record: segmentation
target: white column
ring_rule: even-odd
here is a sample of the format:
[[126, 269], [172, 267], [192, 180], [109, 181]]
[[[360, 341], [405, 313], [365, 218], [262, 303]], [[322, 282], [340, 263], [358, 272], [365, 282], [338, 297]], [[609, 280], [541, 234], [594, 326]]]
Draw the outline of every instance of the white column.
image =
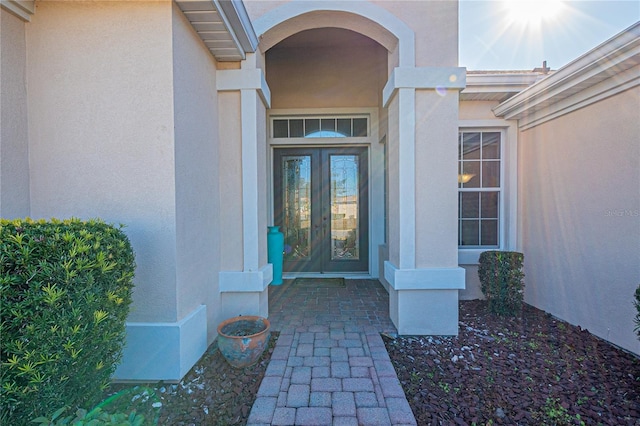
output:
[[415, 269], [416, 212], [415, 187], [415, 88], [399, 88], [397, 95], [399, 99], [399, 141], [399, 191], [400, 195], [399, 200], [399, 268], [404, 269]]
[[257, 119], [256, 115], [257, 107], [257, 97], [255, 89], [241, 89], [241, 107], [242, 139], [241, 143], [242, 163], [242, 191], [243, 243], [243, 271], [255, 271], [259, 269], [258, 224], [258, 175], [257, 169], [258, 160]]
[[259, 185], [261, 177], [258, 175], [259, 143], [266, 142], [258, 140], [258, 98], [268, 108], [270, 104], [270, 93], [262, 70], [257, 68], [234, 70], [219, 70], [216, 74], [218, 91], [240, 91], [241, 101], [241, 140], [242, 210], [243, 271], [220, 271], [219, 276], [219, 288], [221, 293], [223, 316], [231, 317], [239, 314], [268, 316], [268, 308], [267, 287], [272, 280], [272, 264], [260, 265], [260, 232], [267, 232], [259, 228], [259, 211], [267, 207], [259, 205]]
[[[456, 335], [458, 327], [458, 290], [465, 287], [465, 269], [448, 265], [419, 268], [416, 261], [417, 238], [431, 238], [430, 245], [439, 245], [432, 235], [417, 235], [416, 220], [429, 220], [428, 216], [416, 218], [416, 203], [438, 203], [439, 199], [427, 200], [416, 200], [416, 167], [420, 166], [421, 159], [416, 157], [416, 90], [460, 90], [465, 87], [466, 73], [464, 68], [444, 68], [428, 67], [422, 68], [402, 67], [394, 70], [383, 91], [383, 104], [388, 106], [392, 98], [397, 97], [398, 116], [388, 118], [398, 122], [398, 211], [398, 265], [386, 261], [384, 265], [384, 279], [388, 284], [390, 296], [390, 315], [400, 334], [430, 335]], [[434, 130], [453, 124], [457, 125], [458, 119], [457, 114], [445, 123], [431, 119]], [[452, 229], [445, 237], [457, 239], [457, 229]], [[430, 120], [428, 116], [421, 116], [419, 120]], [[451, 143], [455, 146], [456, 140], [452, 139]], [[439, 108], [435, 103], [432, 108]]]

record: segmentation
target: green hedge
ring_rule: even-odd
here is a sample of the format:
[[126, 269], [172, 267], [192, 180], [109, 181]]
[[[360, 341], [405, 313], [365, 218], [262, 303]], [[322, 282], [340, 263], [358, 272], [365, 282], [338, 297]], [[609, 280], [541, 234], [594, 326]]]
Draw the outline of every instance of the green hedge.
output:
[[0, 396], [0, 424], [22, 425], [39, 416], [46, 416], [64, 405], [73, 409], [95, 405], [99, 401], [121, 357], [125, 333], [125, 323], [131, 301], [135, 265], [134, 254], [128, 239], [120, 229], [97, 220], [33, 221], [29, 219], [8, 221], [3, 219], [0, 223], [0, 288], [1, 300], [0, 351], [2, 366]]
[[497, 314], [514, 316], [520, 313], [522, 308], [524, 284], [523, 280], [524, 274], [522, 271], [524, 258], [523, 254], [518, 252], [502, 251], [485, 251], [480, 255], [478, 273], [481, 284], [481, 289], [488, 302], [490, 311]]

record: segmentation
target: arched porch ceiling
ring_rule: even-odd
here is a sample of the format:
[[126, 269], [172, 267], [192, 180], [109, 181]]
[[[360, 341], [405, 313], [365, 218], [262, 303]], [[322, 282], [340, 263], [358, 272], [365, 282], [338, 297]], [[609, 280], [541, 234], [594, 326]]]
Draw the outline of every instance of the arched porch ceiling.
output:
[[254, 28], [259, 38], [259, 50], [265, 52], [292, 35], [309, 29], [328, 28], [338, 28], [350, 30], [363, 35], [375, 41], [384, 47], [390, 54], [395, 56], [395, 60], [389, 62], [402, 67], [413, 67], [415, 63], [414, 33], [406, 24], [387, 11], [368, 2], [357, 2], [357, 8], [350, 2], [328, 1], [319, 2], [307, 1], [292, 1], [267, 13], [254, 21]]
[[331, 27], [304, 30], [284, 39], [266, 52], [265, 57], [266, 79], [272, 94], [272, 108], [306, 108], [377, 107], [381, 106], [383, 89], [388, 79], [389, 52], [376, 41], [352, 30]]

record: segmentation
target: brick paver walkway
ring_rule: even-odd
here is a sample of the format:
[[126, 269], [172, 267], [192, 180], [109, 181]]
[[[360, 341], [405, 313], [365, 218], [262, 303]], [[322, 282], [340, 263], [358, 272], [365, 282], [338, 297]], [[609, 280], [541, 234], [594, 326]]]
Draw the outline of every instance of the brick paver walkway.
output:
[[395, 328], [389, 319], [388, 306], [388, 295], [377, 280], [345, 280], [346, 288], [299, 286], [293, 286], [291, 281], [287, 281], [281, 286], [270, 288], [269, 295], [270, 318], [272, 330], [281, 332], [248, 420], [248, 425], [416, 425], [415, 420], [380, 336], [380, 332], [395, 332]]

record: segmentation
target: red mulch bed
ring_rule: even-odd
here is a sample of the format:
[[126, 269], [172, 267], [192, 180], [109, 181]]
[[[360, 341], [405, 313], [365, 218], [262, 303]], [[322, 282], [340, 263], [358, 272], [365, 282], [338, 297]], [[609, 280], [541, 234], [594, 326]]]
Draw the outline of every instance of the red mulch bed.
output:
[[462, 301], [460, 305], [460, 328], [458, 337], [415, 337], [385, 338], [385, 344], [419, 425], [484, 425], [497, 424], [520, 425], [640, 425], [640, 359], [592, 335], [587, 331], [559, 320], [526, 304], [521, 317], [513, 318], [497, 316], [489, 313], [485, 301]]

